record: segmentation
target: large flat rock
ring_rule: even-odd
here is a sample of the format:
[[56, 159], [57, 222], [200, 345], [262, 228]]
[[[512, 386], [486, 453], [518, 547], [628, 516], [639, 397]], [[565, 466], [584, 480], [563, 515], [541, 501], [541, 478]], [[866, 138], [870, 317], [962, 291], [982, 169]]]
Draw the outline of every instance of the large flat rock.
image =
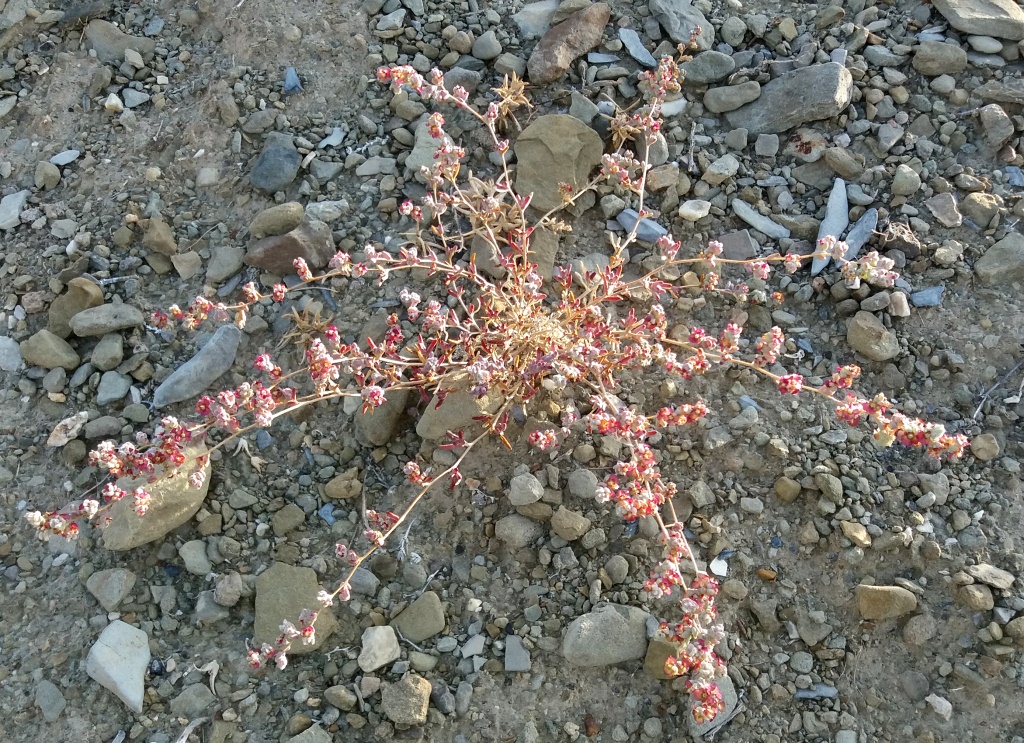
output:
[[732, 128], [746, 128], [751, 135], [780, 133], [808, 122], [831, 118], [842, 112], [851, 102], [853, 82], [850, 72], [842, 65], [831, 63], [814, 65], [786, 73], [764, 85], [757, 100], [724, 115]]

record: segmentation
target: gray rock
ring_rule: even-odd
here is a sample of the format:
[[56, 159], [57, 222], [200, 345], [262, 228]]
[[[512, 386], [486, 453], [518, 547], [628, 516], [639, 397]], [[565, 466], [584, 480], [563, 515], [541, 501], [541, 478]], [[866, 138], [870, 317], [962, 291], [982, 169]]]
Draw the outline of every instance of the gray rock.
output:
[[677, 43], [689, 43], [692, 34], [698, 26], [702, 31], [697, 38], [697, 48], [702, 51], [710, 49], [714, 42], [714, 27], [708, 21], [700, 10], [689, 3], [681, 0], [650, 0], [649, 5], [650, 12], [659, 22], [673, 41]]
[[318, 724], [308, 728], [298, 735], [287, 739], [284, 743], [333, 743], [334, 739], [332, 735]]
[[931, 287], [915, 292], [910, 295], [910, 302], [916, 307], [931, 307], [941, 305], [943, 295], [945, 290], [944, 286], [939, 285]]
[[895, 335], [884, 327], [880, 321], [871, 312], [859, 311], [850, 321], [847, 333], [847, 342], [854, 350], [873, 361], [884, 361], [894, 358], [899, 354], [900, 348], [899, 343]]
[[266, 138], [263, 148], [250, 173], [250, 182], [253, 188], [271, 194], [284, 190], [296, 178], [301, 162], [301, 156], [292, 144], [292, 137], [272, 132]]
[[540, 524], [524, 516], [517, 514], [512, 514], [497, 521], [495, 525], [495, 536], [500, 540], [513, 549], [520, 549], [530, 545], [543, 535], [544, 529]]
[[213, 600], [219, 605], [225, 607], [231, 607], [238, 603], [245, 590], [244, 584], [239, 573], [232, 571], [220, 577], [217, 581], [216, 586], [213, 592]]
[[723, 113], [735, 110], [758, 99], [761, 93], [761, 85], [755, 81], [749, 81], [736, 85], [730, 85], [710, 89], [704, 94], [703, 102], [706, 108], [713, 113]]
[[872, 208], [863, 214], [849, 231], [845, 238], [848, 248], [844, 256], [846, 260], [854, 260], [859, 254], [861, 250], [870, 239], [878, 223], [878, 209]]
[[945, 226], [951, 228], [960, 226], [963, 222], [963, 218], [958, 208], [956, 198], [954, 194], [949, 192], [944, 192], [927, 199], [924, 203], [927, 208], [938, 221]]
[[117, 402], [123, 399], [128, 393], [131, 386], [131, 380], [127, 377], [115, 371], [105, 371], [101, 377], [97, 390], [97, 396], [96, 401], [99, 406], [106, 406]]
[[20, 372], [24, 367], [24, 361], [19, 345], [14, 339], [3, 335], [0, 339], [0, 371], [9, 372]]
[[399, 8], [381, 17], [378, 21], [376, 26], [376, 30], [381, 31], [394, 31], [403, 28], [407, 10], [403, 8]]
[[668, 230], [664, 227], [651, 219], [645, 218], [639, 221], [639, 226], [637, 226], [639, 215], [635, 209], [626, 208], [615, 218], [619, 225], [628, 232], [633, 230], [636, 226], [636, 239], [642, 242], [654, 243], [661, 237], [668, 234]]
[[1024, 10], [1014, 0], [933, 0], [932, 5], [953, 27], [968, 34], [981, 35], [1016, 40], [1024, 40]]
[[113, 693], [133, 711], [141, 714], [144, 692], [145, 673], [150, 660], [149, 638], [145, 632], [116, 619], [105, 628], [87, 655], [85, 669], [88, 676]]
[[567, 479], [567, 488], [570, 494], [575, 497], [587, 500], [593, 500], [596, 495], [598, 483], [598, 477], [590, 470], [581, 468], [570, 473]]
[[235, 325], [224, 325], [219, 328], [205, 345], [191, 359], [176, 370], [155, 390], [153, 400], [154, 408], [159, 409], [175, 403], [190, 399], [200, 394], [223, 374], [229, 370], [234, 362], [242, 332]]
[[216, 702], [216, 698], [210, 689], [203, 683], [198, 682], [185, 687], [169, 704], [171, 711], [178, 716], [191, 720], [199, 716]]
[[618, 35], [629, 53], [636, 61], [643, 65], [650, 67], [657, 67], [657, 61], [653, 55], [645, 48], [637, 32], [633, 29], [624, 27], [619, 29]]
[[152, 497], [149, 509], [144, 516], [138, 516], [132, 508], [131, 498], [125, 498], [115, 504], [108, 513], [112, 520], [102, 531], [103, 546], [110, 550], [123, 551], [157, 540], [187, 521], [198, 511], [208, 492], [210, 464], [205, 464], [203, 485], [197, 489], [190, 486], [187, 480], [192, 471], [194, 458], [204, 453], [206, 449], [192, 448], [185, 451], [190, 463], [169, 475], [160, 477], [153, 483], [146, 482], [145, 478], [135, 481], [123, 478], [118, 481], [118, 486], [130, 492], [139, 487], [145, 487]]
[[502, 47], [496, 35], [496, 30], [493, 26], [480, 36], [473, 42], [472, 49], [473, 56], [480, 60], [487, 61], [497, 58], [502, 52]]
[[121, 567], [94, 572], [86, 582], [86, 587], [107, 612], [115, 611], [122, 600], [130, 593], [136, 582], [136, 575], [131, 571]]
[[213, 254], [207, 268], [207, 280], [214, 284], [219, 284], [237, 273], [244, 266], [245, 249], [237, 246], [221, 244], [213, 248]]
[[453, 383], [458, 388], [448, 394], [440, 405], [436, 396], [431, 400], [416, 426], [416, 433], [423, 439], [437, 441], [445, 438], [448, 431], [457, 431], [472, 424], [474, 417], [496, 410], [502, 402], [493, 393], [478, 397], [470, 393], [468, 375], [453, 378]]
[[401, 653], [397, 636], [393, 628], [389, 626], [375, 626], [366, 628], [362, 634], [361, 651], [358, 657], [358, 665], [362, 671], [369, 673], [388, 665], [399, 658]]
[[287, 620], [300, 627], [299, 616], [305, 608], [318, 611], [314, 644], [294, 643], [289, 652], [294, 655], [311, 653], [320, 648], [338, 627], [338, 623], [330, 607], [323, 607], [317, 600], [317, 595], [321, 589], [315, 571], [309, 568], [296, 567], [276, 561], [270, 568], [258, 576], [256, 584], [254, 634], [254, 642], [258, 646], [265, 642], [274, 645], [279, 639], [281, 622]]
[[145, 60], [150, 58], [155, 54], [156, 42], [152, 39], [132, 36], [124, 33], [113, 24], [105, 20], [95, 19], [88, 23], [85, 30], [85, 38], [87, 46], [96, 52], [97, 58], [104, 63], [119, 65], [125, 60], [125, 51], [130, 49], [140, 53]]
[[539, 2], [535, 2], [524, 5], [521, 10], [513, 15], [512, 19], [518, 28], [521, 36], [525, 39], [541, 37], [551, 26], [553, 17], [560, 4], [560, 0], [540, 0]]
[[354, 417], [357, 425], [369, 442], [376, 446], [385, 446], [393, 439], [408, 406], [411, 394], [409, 390], [401, 389], [397, 390], [391, 389], [386, 392], [384, 403], [364, 413], [361, 408], [356, 411]]
[[395, 683], [384, 683], [381, 688], [381, 702], [380, 709], [384, 716], [397, 725], [410, 726], [419, 726], [426, 722], [431, 686], [430, 682], [424, 678], [415, 674], [410, 674]]
[[529, 672], [531, 668], [531, 657], [529, 652], [524, 646], [520, 637], [516, 635], [509, 635], [505, 641], [504, 667], [505, 673], [514, 672]]
[[738, 693], [730, 676], [726, 675], [715, 680], [722, 695], [725, 706], [719, 718], [703, 723], [697, 723], [694, 719], [692, 714], [685, 715], [690, 739], [696, 741], [704, 740], [704, 736], [719, 724], [718, 719], [727, 719], [734, 711], [739, 701]]
[[979, 280], [985, 285], [1004, 285], [1024, 278], [1024, 236], [1016, 232], [1011, 232], [1004, 238], [987, 249], [985, 253], [975, 262], [974, 268]]
[[[839, 239], [849, 224], [849, 208], [845, 181], [838, 177], [833, 185], [826, 208], [826, 214], [819, 227], [817, 238], [819, 241], [825, 237], [829, 236]], [[828, 265], [830, 258], [826, 257], [819, 257], [812, 260], [812, 275], [817, 275]]]
[[129, 87], [122, 90], [122, 97], [124, 105], [127, 109], [132, 109], [142, 105], [150, 100], [151, 96], [144, 92]]
[[736, 69], [736, 62], [730, 55], [717, 51], [705, 51], [695, 56], [690, 60], [681, 64], [680, 68], [684, 75], [683, 82], [688, 85], [706, 85], [724, 80]]
[[5, 230], [12, 230], [20, 224], [20, 214], [24, 209], [31, 192], [27, 189], [4, 196], [0, 201], [0, 229]]
[[966, 52], [956, 44], [952, 43], [925, 41], [915, 47], [912, 65], [916, 71], [928, 76], [937, 76], [945, 74], [954, 75], [960, 73], [966, 68], [968, 61]]
[[396, 617], [392, 620], [391, 625], [406, 639], [414, 643], [420, 643], [442, 632], [445, 626], [445, 617], [440, 599], [434, 591], [427, 591], [414, 601]]
[[789, 238], [791, 234], [790, 230], [758, 212], [755, 208], [739, 197], [732, 200], [732, 207], [735, 214], [744, 222], [755, 229], [774, 239], [782, 239]]
[[182, 560], [187, 570], [194, 575], [204, 577], [213, 571], [213, 565], [207, 555], [207, 548], [206, 543], [202, 540], [192, 540], [183, 544], [178, 550], [179, 556]]
[[624, 605], [605, 604], [599, 606], [593, 611], [576, 618], [568, 627], [562, 645], [562, 654], [571, 665], [584, 667], [599, 667], [644, 658], [648, 647], [647, 626], [650, 615], [638, 608]]
[[755, 101], [725, 115], [729, 125], [734, 128], [744, 128], [754, 135], [765, 133], [779, 133], [808, 122], [831, 118], [842, 112], [851, 103], [853, 83], [851, 74], [846, 68], [834, 63], [826, 63], [795, 70], [784, 74], [770, 81], [761, 88], [761, 96]]
[[21, 356], [27, 364], [38, 366], [48, 369], [61, 368], [71, 371], [78, 367], [82, 359], [66, 341], [44, 328], [31, 336], [20, 344], [19, 348]]
[[45, 722], [55, 722], [60, 716], [66, 705], [66, 700], [58, 687], [47, 679], [38, 683], [35, 690], [34, 703], [39, 708]]
[[145, 319], [141, 311], [127, 304], [111, 303], [85, 309], [75, 314], [69, 321], [72, 332], [79, 337], [87, 337], [98, 336], [129, 328], [143, 326]]
[[543, 212], [560, 207], [563, 202], [558, 190], [559, 183], [567, 183], [575, 189], [582, 188], [587, 182], [591, 173], [600, 163], [603, 152], [603, 142], [596, 132], [575, 117], [565, 114], [550, 114], [538, 118], [520, 134], [514, 146], [518, 167], [516, 175], [516, 191], [521, 194], [533, 194], [532, 206]]
[[525, 506], [539, 501], [543, 496], [544, 492], [544, 488], [536, 477], [529, 473], [525, 473], [512, 478], [509, 489], [508, 498], [511, 505], [516, 506]]

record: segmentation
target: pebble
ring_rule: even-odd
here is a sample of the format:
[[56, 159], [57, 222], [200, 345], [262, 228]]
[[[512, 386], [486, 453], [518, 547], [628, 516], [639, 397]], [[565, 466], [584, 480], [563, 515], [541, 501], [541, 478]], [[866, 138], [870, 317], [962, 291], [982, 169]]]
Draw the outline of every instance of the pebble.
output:
[[222, 325], [204, 346], [188, 361], [182, 365], [156, 388], [153, 398], [153, 407], [159, 409], [198, 396], [228, 370], [233, 365], [241, 338], [241, 332], [235, 325]]
[[34, 702], [46, 722], [56, 722], [67, 705], [66, 700], [59, 688], [49, 680], [42, 680], [37, 685], [35, 691]]

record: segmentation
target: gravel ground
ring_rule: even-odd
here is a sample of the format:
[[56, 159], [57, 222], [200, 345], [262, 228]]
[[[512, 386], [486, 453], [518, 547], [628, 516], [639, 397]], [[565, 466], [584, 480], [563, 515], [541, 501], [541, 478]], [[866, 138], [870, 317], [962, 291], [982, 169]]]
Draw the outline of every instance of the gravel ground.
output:
[[[755, 332], [780, 324], [790, 337], [784, 367], [819, 381], [841, 363], [862, 365], [861, 392], [885, 391], [904, 412], [941, 421], [973, 442], [962, 462], [940, 465], [913, 452], [876, 448], [866, 431], [845, 428], [822, 402], [785, 400], [747, 371], [716, 372], [685, 388], [656, 374], [624, 374], [622, 398], [645, 408], [700, 395], [715, 412], [697, 430], [666, 434], [657, 447], [704, 560], [725, 577], [718, 608], [726, 626], [729, 712], [713, 740], [754, 742], [1024, 741], [1024, 613], [1019, 412], [1024, 239], [1021, 235], [1024, 11], [1011, 0], [786, 3], [659, 0], [631, 3], [388, 0], [88, 3], [0, 0], [0, 485], [0, 728], [6, 740], [250, 741], [608, 741], [702, 741], [678, 684], [656, 678], [661, 649], [650, 630], [673, 609], [640, 590], [657, 547], [651, 523], [630, 530], [594, 498], [596, 483], [620, 455], [617, 441], [577, 432], [552, 460], [529, 450], [516, 432], [512, 451], [486, 443], [466, 463], [467, 483], [452, 495], [435, 493], [419, 508], [407, 539], [375, 557], [317, 646], [282, 672], [249, 670], [245, 650], [341, 574], [332, 547], [359, 532], [360, 499], [378, 510], [402, 506], [401, 464], [414, 457], [443, 466], [451, 455], [417, 432], [415, 399], [392, 418], [359, 418], [348, 405], [326, 404], [215, 456], [207, 493], [166, 486], [175, 509], [157, 510], [143, 532], [85, 532], [77, 542], [34, 540], [22, 512], [59, 506], [98, 482], [85, 454], [102, 438], [128, 440], [169, 413], [186, 417], [200, 387], [240, 384], [256, 352], [273, 349], [291, 326], [278, 305], [260, 306], [244, 332], [158, 334], [144, 324], [148, 313], [205, 293], [233, 299], [244, 281], [276, 282], [289, 244], [306, 254], [384, 244], [409, 226], [396, 207], [424, 192], [415, 175], [432, 154], [422, 102], [379, 86], [372, 74], [383, 63], [437, 66], [481, 103], [505, 73], [524, 75], [534, 104], [513, 147], [517, 182], [540, 202], [570, 173], [585, 178], [608, 144], [600, 106], [635, 101], [637, 72], [702, 27], [681, 98], [669, 104], [661, 141], [651, 147], [652, 234], [666, 227], [691, 250], [719, 238], [731, 258], [810, 250], [817, 237], [831, 234], [893, 258], [903, 278], [892, 290], [847, 289], [832, 266], [814, 266], [763, 287], [787, 296], [782, 308], [741, 307], [733, 317]], [[332, 318], [346, 338], [373, 336], [401, 288], [350, 281], [301, 299], [293, 309]], [[537, 260], [600, 265], [632, 206], [607, 188], [577, 209], [575, 228]], [[447, 111], [448, 129], [465, 143], [474, 173], [494, 174], [480, 129]], [[672, 325], [719, 327], [731, 316], [687, 297], [669, 307]], [[629, 270], [641, 269], [651, 245], [632, 246]], [[561, 400], [550, 398], [534, 414], [554, 418]], [[71, 434], [49, 440], [58, 423], [70, 419]]]

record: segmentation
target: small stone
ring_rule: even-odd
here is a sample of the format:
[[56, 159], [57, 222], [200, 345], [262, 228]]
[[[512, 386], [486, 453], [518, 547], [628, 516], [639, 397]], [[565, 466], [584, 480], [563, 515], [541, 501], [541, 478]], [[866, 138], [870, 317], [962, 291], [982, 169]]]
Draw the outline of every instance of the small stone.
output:
[[511, 480], [508, 497], [510, 504], [514, 506], [524, 506], [538, 501], [543, 497], [544, 489], [540, 482], [531, 474], [526, 473], [515, 477]]
[[302, 159], [292, 142], [291, 137], [272, 132], [267, 137], [263, 148], [250, 173], [250, 183], [254, 188], [271, 194], [285, 189], [295, 179]]
[[521, 639], [515, 635], [511, 635], [506, 638], [505, 644], [504, 665], [504, 669], [506, 673], [520, 672], [529, 672], [531, 668], [531, 657], [529, 651], [525, 648]]
[[775, 490], [776, 494], [783, 503], [793, 503], [799, 495], [802, 489], [800, 483], [788, 477], [780, 477], [775, 484]]
[[47, 369], [62, 368], [71, 372], [79, 366], [81, 359], [71, 346], [66, 341], [43, 328], [20, 344], [20, 353], [26, 363]]
[[994, 599], [991, 589], [987, 586], [983, 584], [970, 584], [962, 587], [959, 591], [959, 600], [973, 611], [990, 611], [994, 606]]
[[433, 591], [425, 592], [392, 620], [391, 624], [406, 640], [418, 644], [442, 632], [445, 627], [445, 616], [439, 596]]
[[136, 575], [131, 571], [121, 567], [94, 572], [86, 582], [86, 587], [106, 611], [110, 612], [115, 611], [123, 599], [129, 595], [136, 582]]
[[85, 309], [71, 317], [69, 323], [72, 332], [79, 337], [99, 336], [129, 328], [144, 326], [145, 319], [141, 311], [136, 308], [126, 304], [111, 303]]
[[216, 702], [216, 698], [211, 690], [203, 682], [197, 682], [185, 687], [169, 704], [171, 712], [180, 717], [187, 719], [193, 719], [199, 716]]
[[429, 681], [415, 674], [409, 674], [397, 682], [382, 685], [381, 690], [382, 699], [380, 707], [383, 714], [397, 725], [410, 726], [423, 725], [426, 721], [431, 688]]
[[239, 573], [234, 571], [230, 571], [218, 579], [214, 590], [213, 597], [214, 601], [219, 605], [225, 607], [231, 607], [237, 604], [244, 592], [244, 584]]
[[911, 168], [905, 164], [900, 164], [897, 168], [893, 178], [892, 187], [892, 191], [895, 196], [908, 196], [914, 194], [920, 189], [922, 181], [919, 175]]
[[647, 651], [647, 622], [650, 615], [640, 609], [626, 605], [607, 604], [598, 606], [594, 611], [576, 618], [568, 627], [563, 639], [562, 652], [567, 661], [574, 666], [589, 667], [600, 667], [643, 658]]
[[58, 167], [49, 162], [41, 161], [36, 165], [34, 176], [34, 181], [37, 189], [48, 191], [53, 189], [59, 184], [61, 177], [61, 173]]
[[723, 113], [736, 110], [742, 106], [757, 100], [761, 93], [761, 85], [755, 81], [749, 81], [740, 84], [708, 89], [704, 96], [703, 101], [706, 108], [713, 113]]
[[401, 653], [397, 637], [393, 628], [389, 626], [375, 626], [364, 629], [361, 642], [362, 648], [358, 658], [358, 663], [361, 670], [370, 673], [391, 663], [399, 658]]
[[924, 202], [925, 205], [935, 218], [944, 226], [950, 228], [961, 226], [963, 220], [962, 216], [958, 209], [955, 197], [952, 193], [947, 192], [937, 194]]
[[543, 534], [543, 528], [539, 523], [519, 514], [512, 514], [499, 520], [495, 524], [495, 536], [514, 550], [529, 546]]
[[999, 443], [993, 434], [986, 433], [975, 437], [971, 442], [970, 450], [974, 457], [980, 461], [985, 462], [993, 460], [999, 455], [1001, 448]]
[[581, 514], [561, 506], [552, 516], [551, 521], [552, 530], [559, 536], [567, 541], [571, 542], [581, 538], [591, 528], [591, 521]]
[[712, 206], [710, 202], [701, 200], [687, 200], [679, 207], [678, 216], [683, 219], [692, 222], [702, 219], [708, 215]]
[[66, 701], [58, 686], [47, 680], [42, 680], [37, 685], [35, 690], [34, 701], [46, 722], [55, 722], [60, 716], [66, 705]]
[[862, 585], [856, 586], [855, 593], [858, 609], [862, 617], [869, 620], [879, 620], [897, 618], [913, 611], [917, 606], [917, 598], [913, 593], [904, 588], [897, 586]]
[[863, 311], [858, 311], [850, 321], [847, 332], [847, 342], [854, 350], [873, 361], [885, 361], [896, 357], [900, 351], [899, 343], [895, 335], [886, 329], [882, 324], [873, 314]]
[[702, 175], [702, 179], [713, 186], [718, 185], [735, 176], [739, 169], [740, 164], [735, 156], [730, 153], [715, 160]]
[[937, 632], [937, 628], [935, 620], [929, 614], [919, 614], [910, 618], [904, 626], [902, 633], [903, 641], [909, 645], [916, 647], [920, 647], [936, 636]]

